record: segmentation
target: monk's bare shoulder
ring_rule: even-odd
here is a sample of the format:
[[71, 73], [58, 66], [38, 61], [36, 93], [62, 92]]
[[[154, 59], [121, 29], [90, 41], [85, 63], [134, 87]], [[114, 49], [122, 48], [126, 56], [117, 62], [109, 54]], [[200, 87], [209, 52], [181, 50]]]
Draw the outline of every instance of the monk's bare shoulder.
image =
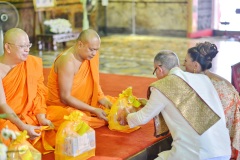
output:
[[55, 62], [54, 64], [55, 72], [58, 73], [59, 71], [64, 72], [72, 72], [74, 75], [77, 71], [78, 65], [80, 65], [73, 55], [71, 51], [71, 49], [67, 50], [63, 53], [62, 54]]
[[7, 71], [6, 66], [6, 65], [0, 62], [0, 104], [2, 104], [6, 103], [5, 90], [4, 92], [3, 82], [3, 78], [7, 75], [9, 71]]
[[5, 64], [1, 63], [0, 64], [0, 76], [2, 80], [7, 74], [8, 74], [11, 69], [11, 67]]

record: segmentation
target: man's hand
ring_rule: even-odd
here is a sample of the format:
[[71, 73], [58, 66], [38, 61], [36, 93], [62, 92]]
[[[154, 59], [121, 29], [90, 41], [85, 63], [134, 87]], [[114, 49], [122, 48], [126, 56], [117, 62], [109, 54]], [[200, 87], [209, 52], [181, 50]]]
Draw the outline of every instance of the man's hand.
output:
[[111, 108], [112, 104], [105, 96], [104, 98], [100, 99], [102, 100], [97, 101], [102, 105], [109, 109]]
[[127, 125], [128, 124], [127, 120], [127, 116], [129, 112], [128, 112], [126, 108], [124, 108], [118, 112], [117, 115], [117, 120], [120, 125]]
[[108, 120], [106, 116], [106, 114], [102, 109], [98, 108], [95, 108], [93, 111], [93, 113], [97, 115], [99, 117], [97, 118], [104, 119], [105, 121], [109, 121]]
[[148, 100], [144, 98], [138, 98], [138, 100], [141, 104], [141, 107], [145, 106]]

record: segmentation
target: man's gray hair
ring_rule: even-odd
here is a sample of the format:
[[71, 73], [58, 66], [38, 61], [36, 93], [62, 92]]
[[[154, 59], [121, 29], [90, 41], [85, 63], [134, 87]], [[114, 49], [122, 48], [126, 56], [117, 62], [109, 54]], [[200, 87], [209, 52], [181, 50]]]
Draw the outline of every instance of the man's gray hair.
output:
[[178, 67], [179, 65], [179, 61], [178, 57], [173, 51], [169, 50], [163, 50], [161, 51], [156, 55], [154, 59], [154, 63], [158, 62], [167, 69], [170, 70], [175, 67]]

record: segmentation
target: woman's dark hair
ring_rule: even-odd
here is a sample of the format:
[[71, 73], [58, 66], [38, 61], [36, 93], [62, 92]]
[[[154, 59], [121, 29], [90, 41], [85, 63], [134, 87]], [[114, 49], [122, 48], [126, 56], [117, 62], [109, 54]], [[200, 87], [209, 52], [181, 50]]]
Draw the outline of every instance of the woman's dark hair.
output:
[[205, 42], [203, 43], [199, 43], [195, 45], [197, 46], [188, 49], [188, 53], [194, 62], [195, 61], [196, 61], [201, 65], [202, 71], [204, 71], [211, 68], [212, 66], [212, 59], [217, 55], [218, 51], [217, 46], [214, 44], [209, 43], [211, 42]]

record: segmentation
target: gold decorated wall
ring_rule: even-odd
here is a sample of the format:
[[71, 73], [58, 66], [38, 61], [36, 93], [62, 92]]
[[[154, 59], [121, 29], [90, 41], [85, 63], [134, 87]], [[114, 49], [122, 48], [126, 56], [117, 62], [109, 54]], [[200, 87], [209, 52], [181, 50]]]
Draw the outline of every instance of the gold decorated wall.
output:
[[[81, 31], [82, 27], [82, 21], [83, 13], [82, 5], [79, 0], [56, 0], [55, 2], [55, 6], [53, 7], [39, 8], [34, 7], [35, 2], [34, 1], [36, 0], [7, 0], [7, 2], [9, 2], [14, 5], [17, 9], [19, 14], [19, 23], [17, 27], [24, 29], [28, 34], [33, 41], [37, 34], [40, 34], [44, 32], [44, 27], [43, 23], [45, 19], [63, 18], [68, 19], [72, 25], [73, 31], [76, 32]], [[96, 11], [89, 15], [89, 22], [91, 27], [96, 29], [96, 22], [95, 17]]]
[[[188, 0], [109, 0], [108, 6], [106, 7], [99, 5], [98, 24], [99, 29], [102, 30], [107, 29], [107, 33], [131, 33], [135, 31], [136, 34], [142, 34], [165, 35], [182, 36], [186, 36], [187, 26], [187, 10]], [[105, 12], [107, 13], [105, 18], [104, 13]]]
[[[150, 35], [156, 35], [179, 36], [184, 37], [186, 36], [188, 19], [188, 0], [108, 0], [108, 4], [106, 7], [101, 5], [102, 0], [98, 0], [98, 6], [97, 10], [89, 15], [90, 23], [90, 27], [95, 29], [100, 32], [128, 34], [132, 33]], [[19, 27], [27, 31], [30, 37], [34, 38], [34, 36], [44, 31], [44, 28], [42, 24], [45, 19], [56, 18], [62, 17], [63, 18], [69, 19], [73, 27], [73, 31], [81, 31], [82, 25], [82, 5], [79, 0], [56, 0], [56, 6], [50, 8], [34, 10], [34, 0], [7, 0], [17, 7], [20, 16]]]

